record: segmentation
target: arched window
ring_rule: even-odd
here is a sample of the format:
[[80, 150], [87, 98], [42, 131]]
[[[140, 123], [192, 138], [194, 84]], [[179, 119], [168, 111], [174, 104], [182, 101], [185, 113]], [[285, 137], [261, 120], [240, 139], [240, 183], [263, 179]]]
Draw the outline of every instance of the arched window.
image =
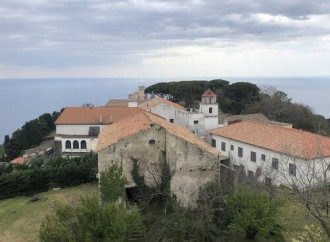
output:
[[74, 142], [73, 140], [73, 149], [79, 149], [79, 143], [76, 139]]
[[212, 113], [213, 112], [213, 108], [211, 106], [209, 109], [209, 113]]
[[81, 143], [81, 149], [87, 149], [87, 145], [85, 140], [82, 140]]
[[65, 143], [65, 149], [71, 149], [71, 141], [67, 140]]

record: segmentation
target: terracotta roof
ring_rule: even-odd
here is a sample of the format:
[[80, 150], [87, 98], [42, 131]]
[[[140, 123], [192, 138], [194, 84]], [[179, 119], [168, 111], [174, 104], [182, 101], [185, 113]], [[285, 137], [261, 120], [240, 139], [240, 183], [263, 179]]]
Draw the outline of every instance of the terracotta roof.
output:
[[210, 96], [208, 97], [212, 96], [212, 97], [217, 95], [215, 94], [209, 89], [201, 96]]
[[210, 130], [209, 133], [256, 146], [282, 153], [306, 159], [326, 157], [330, 156], [330, 138], [323, 136], [300, 130], [287, 128], [264, 123], [253, 122], [249, 121], [245, 121], [237, 123], [228, 126]]
[[153, 124], [157, 124], [167, 130], [167, 132], [178, 137], [198, 146], [203, 149], [209, 152], [217, 155], [221, 155], [221, 153], [215, 149], [210, 146], [201, 139], [196, 136], [189, 130], [181, 126], [171, 123], [160, 117], [150, 113], [146, 112], [141, 112], [131, 116], [118, 122], [104, 128], [99, 136], [97, 147], [98, 151], [103, 149], [111, 145], [116, 143], [121, 140], [131, 136], [140, 132], [151, 128]]
[[182, 106], [178, 104], [168, 100], [164, 98], [159, 97], [155, 97], [139, 105], [139, 107], [143, 109], [148, 110], [148, 108], [154, 107], [162, 103], [173, 107], [179, 109], [184, 110], [186, 109]]
[[11, 161], [11, 163], [20, 164], [25, 164], [27, 161], [27, 159], [22, 157], [19, 157]]
[[58, 125], [62, 125], [67, 124], [73, 125], [86, 124], [100, 124], [100, 117], [102, 117], [102, 124], [109, 124], [118, 121], [131, 115], [143, 111], [139, 108], [127, 107], [67, 107], [61, 114], [54, 124]]

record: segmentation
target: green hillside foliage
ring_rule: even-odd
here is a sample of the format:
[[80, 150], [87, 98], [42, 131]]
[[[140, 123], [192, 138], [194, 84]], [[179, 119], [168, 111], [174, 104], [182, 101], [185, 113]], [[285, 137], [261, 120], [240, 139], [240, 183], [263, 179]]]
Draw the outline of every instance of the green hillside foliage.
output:
[[22, 151], [27, 149], [32, 148], [40, 144], [51, 132], [55, 130], [56, 127], [54, 123], [60, 114], [60, 112], [53, 112], [52, 114], [46, 113], [33, 120], [27, 122], [19, 129], [14, 132], [10, 138], [7, 134], [5, 137], [4, 148], [5, 146], [5, 152], [7, 156], [7, 160], [9, 161], [21, 155]]
[[222, 112], [233, 115], [237, 114], [262, 113], [271, 120], [293, 124], [293, 128], [302, 129], [308, 131], [325, 135], [330, 135], [330, 122], [320, 115], [315, 114], [309, 106], [293, 102], [285, 92], [270, 88], [269, 90], [262, 90], [255, 84], [247, 82], [238, 82], [230, 84], [227, 80], [212, 80], [210, 81], [194, 81], [164, 82], [155, 84], [146, 88], [147, 93], [153, 93], [160, 96], [165, 97], [172, 101], [181, 103], [188, 108], [197, 107], [203, 93], [210, 88], [217, 96], [217, 101]]
[[59, 157], [48, 159], [35, 159], [29, 165], [7, 164], [0, 164], [0, 200], [13, 197], [25, 195], [31, 195], [40, 192], [46, 191], [52, 188], [76, 186], [82, 184], [96, 181], [97, 167], [97, 155], [91, 153], [85, 156], [74, 158], [65, 158]]

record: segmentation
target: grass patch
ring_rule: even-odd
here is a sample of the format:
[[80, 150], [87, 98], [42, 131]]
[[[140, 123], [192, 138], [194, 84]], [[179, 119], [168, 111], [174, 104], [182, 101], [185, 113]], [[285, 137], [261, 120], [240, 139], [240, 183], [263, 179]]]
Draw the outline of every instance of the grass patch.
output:
[[18, 197], [0, 201], [0, 241], [11, 241], [15, 242], [22, 241], [38, 241], [40, 224], [47, 214], [51, 212], [54, 204], [60, 202], [67, 203], [71, 203], [84, 194], [96, 193], [98, 188], [96, 184], [89, 185], [84, 185], [76, 187], [63, 189], [56, 191], [52, 191], [41, 193], [32, 197]]

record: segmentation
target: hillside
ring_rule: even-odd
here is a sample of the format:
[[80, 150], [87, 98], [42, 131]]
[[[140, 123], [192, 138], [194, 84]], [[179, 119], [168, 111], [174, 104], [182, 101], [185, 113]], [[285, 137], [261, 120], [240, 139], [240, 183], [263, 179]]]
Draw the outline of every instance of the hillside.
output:
[[5, 241], [18, 242], [22, 241], [26, 242], [31, 241], [38, 241], [40, 223], [48, 213], [50, 213], [54, 205], [60, 202], [67, 203], [71, 203], [73, 202], [82, 195], [97, 192], [97, 184], [91, 185], [84, 185], [72, 188], [69, 188], [56, 191], [51, 191], [39, 194], [32, 198], [39, 198], [40, 200], [35, 201], [30, 197], [18, 197], [0, 201], [0, 241]]

